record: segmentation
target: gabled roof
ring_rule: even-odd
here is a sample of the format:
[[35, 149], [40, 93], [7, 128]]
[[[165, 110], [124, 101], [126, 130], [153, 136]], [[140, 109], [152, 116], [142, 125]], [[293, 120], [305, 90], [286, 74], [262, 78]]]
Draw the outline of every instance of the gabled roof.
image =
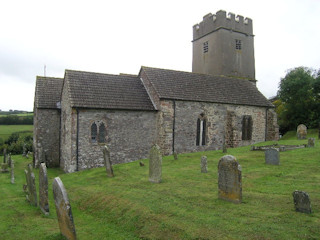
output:
[[222, 76], [217, 76], [187, 72], [154, 68], [146, 67], [142, 67], [141, 70], [144, 71], [148, 79], [154, 88], [160, 99], [169, 99], [206, 102], [245, 105], [269, 107], [274, 107], [259, 91], [249, 80]]
[[108, 109], [144, 110], [155, 110], [153, 105], [140, 79], [140, 78], [127, 75], [114, 75], [80, 71], [66, 70], [65, 73], [65, 81], [68, 81], [69, 92], [71, 107], [91, 108]]
[[60, 102], [63, 83], [63, 78], [59, 78], [47, 77], [37, 76], [36, 80], [35, 99], [35, 107], [38, 108], [53, 109], [57, 109], [59, 108], [57, 104]]

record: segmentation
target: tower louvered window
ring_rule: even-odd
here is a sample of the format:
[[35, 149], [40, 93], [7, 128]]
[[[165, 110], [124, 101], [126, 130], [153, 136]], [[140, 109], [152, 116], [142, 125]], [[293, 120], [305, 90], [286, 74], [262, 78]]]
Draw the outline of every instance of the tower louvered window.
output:
[[252, 140], [252, 130], [253, 124], [252, 117], [248, 115], [246, 115], [242, 117], [242, 140]]
[[241, 50], [242, 48], [241, 40], [237, 39], [235, 39], [235, 46], [236, 50]]
[[203, 52], [206, 53], [207, 53], [209, 48], [208, 47], [208, 41], [207, 41], [203, 43]]

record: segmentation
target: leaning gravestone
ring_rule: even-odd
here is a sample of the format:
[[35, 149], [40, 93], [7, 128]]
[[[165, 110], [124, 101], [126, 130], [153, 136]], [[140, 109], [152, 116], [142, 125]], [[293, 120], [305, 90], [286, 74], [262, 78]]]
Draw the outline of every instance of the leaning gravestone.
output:
[[160, 149], [161, 148], [157, 145], [155, 145], [151, 148], [150, 152], [149, 163], [149, 181], [153, 183], [159, 183], [161, 182], [162, 170], [162, 155]]
[[315, 139], [313, 138], [308, 138], [308, 145], [306, 146], [310, 147], [314, 147], [315, 145]]
[[11, 184], [14, 184], [15, 183], [14, 170], [14, 162], [15, 161], [11, 160]]
[[28, 184], [29, 200], [30, 204], [36, 206], [38, 205], [37, 200], [37, 194], [35, 180], [35, 176], [33, 172], [33, 170], [31, 164], [28, 164], [28, 168], [27, 175], [28, 179], [27, 184]]
[[207, 173], [207, 156], [202, 156], [201, 159], [201, 173]]
[[110, 156], [110, 152], [107, 146], [105, 145], [103, 149], [104, 162], [105, 164], [107, 175], [109, 177], [114, 177], [114, 175], [111, 161]]
[[48, 194], [48, 184], [47, 169], [45, 163], [41, 163], [39, 169], [39, 205], [42, 212], [46, 215], [50, 214], [49, 213]]
[[270, 148], [265, 150], [265, 163], [268, 164], [275, 165], [279, 165], [280, 163], [279, 150], [275, 148]]
[[241, 203], [242, 201], [242, 172], [241, 167], [236, 160], [234, 156], [229, 155], [225, 155], [219, 160], [218, 167], [218, 197], [221, 199], [235, 203]]
[[311, 206], [310, 199], [308, 193], [301, 191], [295, 190], [297, 191], [294, 191], [292, 195], [293, 195], [295, 210], [299, 212], [306, 213], [311, 213]]
[[297, 128], [297, 137], [299, 140], [304, 139], [306, 139], [307, 135], [307, 128], [304, 124], [300, 124]]
[[64, 236], [68, 239], [73, 240], [77, 239], [76, 236], [76, 232], [74, 224], [72, 212], [71, 207], [66, 190], [60, 178], [56, 177], [53, 182], [53, 192], [56, 209], [57, 216], [60, 230], [61, 234]]

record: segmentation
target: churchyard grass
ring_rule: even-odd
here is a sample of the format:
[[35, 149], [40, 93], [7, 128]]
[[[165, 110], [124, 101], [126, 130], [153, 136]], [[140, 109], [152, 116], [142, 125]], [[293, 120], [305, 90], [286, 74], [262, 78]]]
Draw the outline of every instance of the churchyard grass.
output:
[[7, 139], [12, 133], [17, 132], [32, 132], [33, 130], [33, 125], [0, 125], [0, 138], [4, 139], [3, 140], [3, 141], [7, 140]]
[[[143, 160], [145, 167], [139, 167], [139, 161], [113, 166], [115, 178], [108, 178], [104, 167], [64, 175], [60, 169], [48, 169], [49, 181], [49, 198], [50, 216], [44, 216], [39, 209], [27, 204], [22, 188], [25, 179], [23, 170], [31, 160], [14, 155], [16, 184], [10, 184], [9, 174], [0, 174], [0, 183], [2, 191], [0, 222], [0, 236], [4, 239], [61, 239], [52, 194], [52, 179], [58, 175], [64, 183], [71, 203], [76, 231], [79, 239], [271, 239], [320, 239], [320, 173], [320, 143], [315, 132], [310, 131], [307, 137], [316, 137], [315, 148], [306, 148], [280, 152], [280, 165], [265, 165], [264, 151], [250, 151], [250, 146], [233, 149], [228, 149], [228, 153], [236, 157], [242, 167], [242, 204], [235, 204], [218, 199], [218, 180], [217, 165], [219, 160], [223, 155], [222, 150], [199, 153], [181, 154], [178, 160], [174, 160], [172, 156], [163, 157], [162, 182], [158, 184], [150, 183], [148, 179], [148, 160]], [[309, 214], [295, 212], [292, 194], [293, 190], [301, 190], [309, 193], [313, 212]], [[308, 140], [295, 140], [295, 134], [293, 137], [280, 139], [279, 144], [306, 144]], [[201, 173], [200, 162], [202, 154], [207, 156], [208, 173]], [[38, 189], [38, 169], [34, 169], [36, 180]], [[256, 145], [272, 144], [272, 141]]]

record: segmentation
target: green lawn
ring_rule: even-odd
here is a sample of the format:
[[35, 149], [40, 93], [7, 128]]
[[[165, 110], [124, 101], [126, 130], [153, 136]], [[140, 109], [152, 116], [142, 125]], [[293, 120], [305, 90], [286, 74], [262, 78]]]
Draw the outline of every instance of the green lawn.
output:
[[[259, 151], [249, 151], [250, 146], [227, 150], [229, 154], [234, 155], [242, 166], [242, 180], [243, 204], [235, 204], [218, 200], [217, 171], [218, 160], [223, 156], [221, 150], [201, 153], [180, 154], [178, 160], [173, 160], [173, 156], [163, 157], [163, 183], [153, 184], [148, 181], [148, 160], [144, 160], [145, 166], [140, 168], [138, 161], [114, 166], [115, 178], [107, 178], [105, 168], [93, 169], [64, 175], [59, 169], [48, 169], [49, 178], [50, 216], [43, 216], [38, 208], [32, 207], [26, 202], [22, 187], [25, 180], [23, 170], [30, 159], [24, 159], [20, 156], [12, 156], [16, 162], [16, 184], [10, 184], [9, 174], [0, 174], [0, 186], [2, 190], [0, 222], [0, 235], [2, 239], [62, 239], [59, 230], [53, 200], [51, 185], [54, 176], [60, 176], [67, 190], [71, 204], [77, 233], [79, 239], [320, 239], [320, 193], [319, 189], [320, 175], [319, 157], [320, 153], [320, 143], [317, 138], [315, 148], [305, 148], [280, 153], [280, 166], [266, 165], [264, 161], [264, 153]], [[295, 212], [293, 205], [292, 192], [296, 190], [302, 190], [309, 193], [311, 199], [313, 214], [306, 214]], [[204, 153], [208, 158], [208, 174], [200, 173], [200, 158]], [[286, 140], [281, 140], [278, 144], [306, 144], [306, 140], [296, 140], [292, 137]], [[315, 133], [311, 131], [308, 137], [315, 137]], [[38, 168], [35, 172], [38, 183]]]
[[5, 140], [14, 132], [22, 132], [27, 131], [32, 132], [33, 130], [33, 125], [0, 125], [0, 139], [1, 137], [4, 141]]

